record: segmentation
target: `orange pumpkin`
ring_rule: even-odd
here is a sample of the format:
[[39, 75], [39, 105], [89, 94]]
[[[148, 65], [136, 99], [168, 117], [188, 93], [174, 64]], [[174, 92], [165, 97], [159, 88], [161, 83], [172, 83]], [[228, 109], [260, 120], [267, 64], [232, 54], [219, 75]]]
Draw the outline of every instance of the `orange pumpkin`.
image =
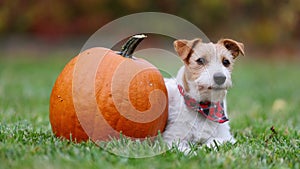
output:
[[50, 121], [53, 131], [57, 137], [72, 138], [79, 142], [84, 141], [90, 138], [94, 141], [107, 141], [112, 137], [118, 137], [121, 131], [123, 135], [134, 138], [142, 138], [156, 136], [159, 131], [163, 131], [166, 125], [168, 113], [168, 107], [167, 92], [162, 75], [157, 68], [145, 60], [132, 57], [132, 53], [140, 41], [146, 37], [143, 35], [135, 35], [126, 42], [121, 51], [117, 53], [109, 49], [98, 47], [89, 49], [81, 53], [69, 62], [58, 77], [54, 85], [50, 98]]

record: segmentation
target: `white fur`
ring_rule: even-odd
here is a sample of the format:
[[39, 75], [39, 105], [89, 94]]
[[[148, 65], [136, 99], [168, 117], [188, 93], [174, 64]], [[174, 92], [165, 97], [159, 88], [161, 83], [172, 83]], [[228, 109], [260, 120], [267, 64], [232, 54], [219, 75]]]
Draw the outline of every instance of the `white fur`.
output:
[[[183, 85], [184, 74], [188, 71], [197, 74], [197, 71], [201, 71], [198, 77], [193, 80], [189, 79], [187, 83], [189, 90], [187, 94], [199, 101], [202, 100], [223, 101], [226, 116], [228, 117], [227, 111], [226, 98], [227, 89], [231, 86], [231, 69], [225, 68], [219, 58], [224, 56], [229, 58], [232, 63], [234, 59], [229, 50], [219, 44], [206, 43], [202, 43], [195, 48], [195, 52], [191, 58], [194, 59], [204, 54], [210, 59], [208, 64], [204, 68], [198, 68], [194, 60], [179, 69], [176, 79], [165, 79], [165, 83], [167, 87], [169, 100], [169, 114], [167, 127], [163, 134], [164, 140], [168, 143], [170, 147], [174, 144], [177, 144], [180, 150], [188, 154], [190, 148], [189, 144], [204, 144], [210, 147], [215, 147], [215, 144], [221, 144], [225, 142], [230, 142], [234, 144], [235, 140], [230, 132], [229, 122], [222, 123], [222, 124], [208, 120], [202, 115], [190, 109], [185, 105], [183, 96], [181, 96], [177, 86], [178, 84]], [[222, 90], [209, 90], [208, 87], [216, 85], [213, 80], [213, 74], [216, 72], [221, 72], [226, 76], [226, 80], [222, 86], [226, 89]], [[201, 90], [197, 87], [202, 87]], [[194, 70], [188, 70], [192, 68]]]
[[[210, 121], [197, 112], [192, 111], [185, 106], [184, 100], [179, 91], [177, 87], [178, 82], [180, 85], [180, 80], [170, 79], [164, 79], [167, 87], [169, 100], [169, 111], [168, 124], [165, 131], [163, 134], [164, 139], [171, 147], [172, 143], [178, 144], [180, 150], [187, 153], [190, 149], [189, 143], [196, 143], [205, 144], [210, 147], [215, 146], [214, 139], [219, 145], [227, 141], [233, 142], [234, 144], [235, 140], [230, 133], [230, 129], [228, 121], [222, 124]], [[181, 68], [178, 74], [182, 74], [183, 68]], [[224, 100], [224, 105], [226, 105], [226, 100]], [[226, 107], [225, 109], [225, 114], [227, 115]]]

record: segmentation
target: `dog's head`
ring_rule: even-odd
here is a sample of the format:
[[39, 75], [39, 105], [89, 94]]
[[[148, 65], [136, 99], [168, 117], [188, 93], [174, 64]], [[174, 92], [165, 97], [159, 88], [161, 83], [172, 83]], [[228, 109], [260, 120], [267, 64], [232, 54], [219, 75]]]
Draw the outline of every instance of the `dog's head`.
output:
[[196, 39], [192, 40], [177, 40], [173, 43], [176, 51], [183, 61], [185, 65], [185, 71], [183, 77], [182, 77], [184, 89], [192, 96], [201, 99], [199, 100], [219, 101], [223, 100], [226, 94], [227, 89], [232, 86], [231, 75], [232, 70], [234, 62], [238, 56], [240, 54], [244, 55], [244, 46], [243, 44], [231, 39], [222, 39], [215, 43], [203, 43], [201, 39]]

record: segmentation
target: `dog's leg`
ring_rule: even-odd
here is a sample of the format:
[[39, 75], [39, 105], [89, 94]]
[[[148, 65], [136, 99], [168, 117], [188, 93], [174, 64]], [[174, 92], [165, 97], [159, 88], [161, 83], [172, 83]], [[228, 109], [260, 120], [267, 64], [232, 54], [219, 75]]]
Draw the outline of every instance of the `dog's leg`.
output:
[[222, 124], [221, 125], [220, 123], [216, 129], [216, 132], [212, 135], [214, 136], [210, 138], [204, 143], [209, 147], [215, 147], [222, 144], [226, 142], [230, 142], [230, 143], [234, 144], [236, 141], [232, 135], [231, 136], [229, 124], [228, 122]]
[[163, 138], [167, 143], [169, 147], [170, 148], [174, 147], [178, 149], [178, 150], [187, 154], [189, 153], [191, 149], [189, 144], [188, 141], [192, 139], [191, 134], [190, 135], [189, 131], [184, 131], [182, 130], [188, 128], [186, 125], [186, 124], [179, 122], [174, 122], [176, 123], [168, 124], [168, 125], [164, 133], [163, 134]]

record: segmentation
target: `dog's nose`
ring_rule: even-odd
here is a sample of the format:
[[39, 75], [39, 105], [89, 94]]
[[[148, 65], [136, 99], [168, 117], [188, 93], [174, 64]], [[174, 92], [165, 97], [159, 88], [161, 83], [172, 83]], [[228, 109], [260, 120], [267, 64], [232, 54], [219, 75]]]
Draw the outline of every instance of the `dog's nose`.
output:
[[219, 72], [217, 74], [216, 72], [213, 76], [213, 78], [216, 84], [221, 85], [225, 82], [226, 78], [226, 77], [223, 73]]

